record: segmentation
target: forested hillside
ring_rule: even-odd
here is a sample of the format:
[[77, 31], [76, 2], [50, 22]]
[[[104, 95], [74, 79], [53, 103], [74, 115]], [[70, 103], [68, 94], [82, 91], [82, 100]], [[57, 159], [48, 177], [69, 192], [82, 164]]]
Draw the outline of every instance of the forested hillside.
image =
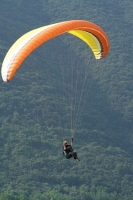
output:
[[[110, 42], [110, 51], [106, 58], [96, 61], [91, 51], [88, 46], [78, 39], [67, 34], [60, 36], [49, 41], [37, 49], [27, 58], [19, 69], [11, 82], [5, 84], [0, 77], [0, 200], [44, 200], [53, 199], [86, 200], [129, 200], [133, 199], [133, 136], [133, 126], [132, 122], [133, 118], [133, 69], [132, 65], [133, 59], [132, 55], [133, 37], [132, 38], [133, 26], [132, 22], [133, 16], [133, 2], [130, 0], [124, 2], [112, 0], [112, 1], [69, 0], [64, 2], [60, 0], [11, 0], [1, 0], [0, 11], [0, 62], [1, 66], [7, 51], [16, 40], [25, 33], [33, 29], [50, 24], [68, 20], [79, 19], [90, 21], [101, 27], [106, 33]], [[77, 152], [81, 162], [77, 162], [72, 159], [68, 160], [62, 155], [62, 141], [65, 139], [69, 141], [74, 133], [74, 148]], [[73, 130], [73, 123], [75, 130]]]

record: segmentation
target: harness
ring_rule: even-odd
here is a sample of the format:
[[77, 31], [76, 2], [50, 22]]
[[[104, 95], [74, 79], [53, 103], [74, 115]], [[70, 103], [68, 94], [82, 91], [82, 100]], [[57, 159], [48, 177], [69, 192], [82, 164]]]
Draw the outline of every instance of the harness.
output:
[[70, 145], [65, 149], [67, 150], [63, 150], [63, 155], [68, 159], [72, 157], [72, 155], [68, 153], [73, 152], [73, 150], [71, 146]]

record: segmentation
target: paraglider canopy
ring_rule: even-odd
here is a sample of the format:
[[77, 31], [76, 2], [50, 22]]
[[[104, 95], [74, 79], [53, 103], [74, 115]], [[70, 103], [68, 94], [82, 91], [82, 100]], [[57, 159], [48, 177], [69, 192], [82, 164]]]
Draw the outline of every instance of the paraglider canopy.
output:
[[2, 65], [1, 73], [3, 81], [8, 82], [12, 79], [17, 70], [29, 54], [38, 47], [47, 41], [55, 37], [65, 33], [69, 33], [75, 36], [76, 36], [85, 42], [91, 49], [94, 54], [95, 58], [98, 59], [104, 58], [108, 53], [109, 49], [109, 43], [108, 38], [106, 34], [100, 27], [95, 24], [94, 23], [82, 20], [73, 20], [69, 21], [66, 21], [58, 23], [52, 24], [35, 29], [25, 34], [16, 41], [9, 50], [6, 55]]

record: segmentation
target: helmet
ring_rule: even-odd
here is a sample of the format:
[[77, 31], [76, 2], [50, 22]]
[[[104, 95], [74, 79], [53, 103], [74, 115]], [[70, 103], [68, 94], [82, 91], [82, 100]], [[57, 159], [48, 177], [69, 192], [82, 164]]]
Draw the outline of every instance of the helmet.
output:
[[64, 141], [63, 144], [67, 144], [67, 141]]

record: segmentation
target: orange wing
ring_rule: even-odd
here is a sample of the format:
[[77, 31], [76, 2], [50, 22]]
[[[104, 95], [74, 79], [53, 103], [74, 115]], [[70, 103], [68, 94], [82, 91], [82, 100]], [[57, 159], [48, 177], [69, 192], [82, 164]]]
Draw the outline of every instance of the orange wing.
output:
[[3, 81], [8, 82], [12, 79], [17, 70], [29, 54], [38, 47], [47, 41], [55, 37], [65, 33], [69, 33], [75, 35], [88, 44], [88, 45], [92, 50], [96, 59], [100, 59], [105, 57], [108, 53], [109, 49], [109, 42], [108, 38], [106, 34], [100, 27], [93, 23], [87, 21], [81, 20], [70, 20], [72, 21], [67, 21], [53, 24], [41, 27], [37, 29], [31, 31], [25, 34], [16, 41], [9, 50], [6, 55], [2, 65], [1, 73], [2, 75]]

